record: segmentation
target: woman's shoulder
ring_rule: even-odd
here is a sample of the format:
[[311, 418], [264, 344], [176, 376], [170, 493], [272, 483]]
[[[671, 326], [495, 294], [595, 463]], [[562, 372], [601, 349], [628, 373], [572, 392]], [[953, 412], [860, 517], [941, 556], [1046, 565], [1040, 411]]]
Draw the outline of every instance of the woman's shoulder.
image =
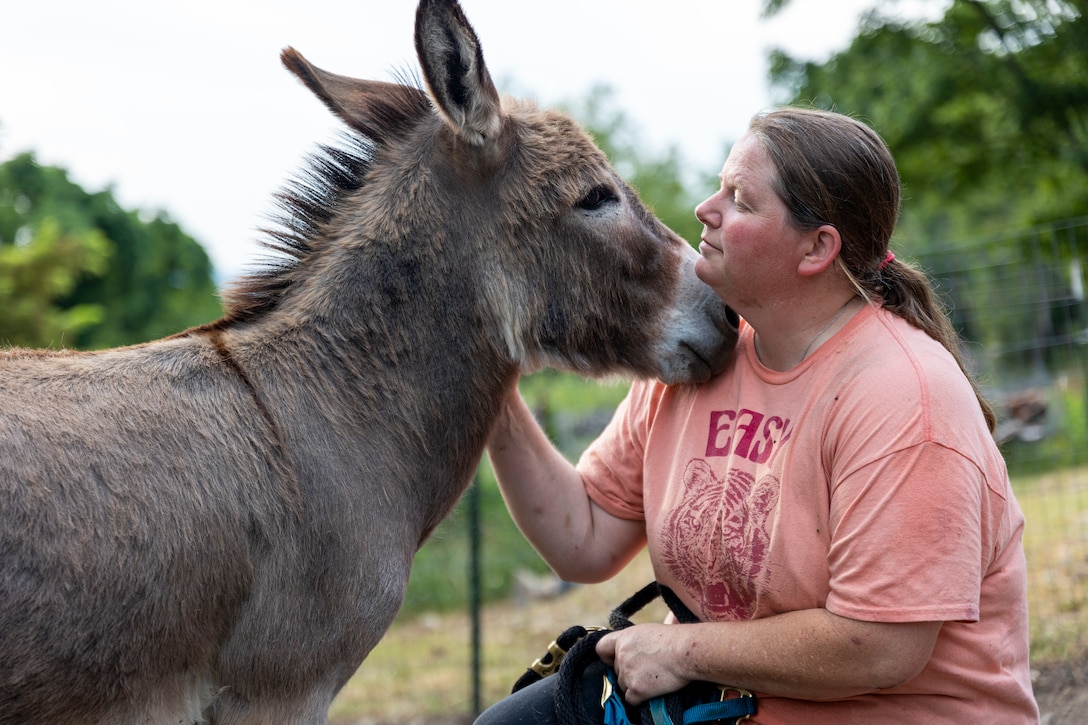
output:
[[894, 376], [922, 380], [930, 378], [967, 381], [955, 359], [943, 344], [898, 315], [880, 307], [868, 307], [859, 316], [859, 324], [850, 330], [851, 334], [832, 353], [846, 364], [854, 365], [867, 375], [875, 374], [878, 379]]
[[872, 309], [855, 332], [853, 339], [843, 345], [854, 353], [844, 355], [847, 360], [839, 376], [845, 396], [879, 416], [900, 418], [906, 413], [917, 416], [927, 437], [943, 438], [949, 433], [958, 434], [965, 426], [985, 428], [985, 422], [973, 388], [953, 355], [938, 341], [894, 313], [880, 308]]

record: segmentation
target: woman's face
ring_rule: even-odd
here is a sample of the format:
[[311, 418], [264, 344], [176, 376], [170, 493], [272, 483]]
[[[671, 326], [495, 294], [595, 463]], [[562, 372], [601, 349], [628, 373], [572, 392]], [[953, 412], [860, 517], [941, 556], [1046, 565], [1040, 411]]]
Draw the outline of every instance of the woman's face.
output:
[[696, 265], [696, 274], [715, 290], [720, 297], [743, 315], [746, 310], [763, 307], [784, 284], [792, 284], [801, 256], [802, 232], [793, 226], [785, 204], [773, 189], [772, 182], [776, 177], [775, 167], [757, 137], [747, 133], [733, 147], [720, 175], [720, 190], [695, 207], [695, 214], [704, 225], [700, 247], [701, 258]]

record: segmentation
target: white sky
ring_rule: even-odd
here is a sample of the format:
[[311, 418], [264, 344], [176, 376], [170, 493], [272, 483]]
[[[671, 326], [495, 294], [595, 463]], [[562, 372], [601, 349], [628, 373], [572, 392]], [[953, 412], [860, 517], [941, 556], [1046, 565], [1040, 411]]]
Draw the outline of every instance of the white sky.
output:
[[[260, 256], [257, 231], [270, 211], [270, 200], [317, 142], [335, 140], [338, 123], [278, 62], [279, 49], [291, 44], [315, 64], [344, 75], [393, 81], [393, 71], [418, 68], [412, 43], [415, 0], [188, 0], [166, 4], [144, 0], [38, 0], [6, 3], [0, 13], [0, 161], [31, 149], [41, 163], [66, 167], [75, 181], [92, 192], [111, 186], [125, 208], [162, 209], [208, 249], [220, 275], [228, 277], [243, 271]], [[583, 98], [593, 85], [603, 83], [614, 87], [616, 106], [626, 112], [645, 142], [659, 148], [676, 144], [692, 165], [713, 175], [720, 168], [725, 147], [742, 133], [750, 116], [772, 103], [766, 83], [768, 49], [781, 46], [796, 57], [820, 59], [850, 43], [861, 11], [874, 5], [876, 0], [794, 0], [786, 11], [770, 21], [759, 19], [760, 0], [550, 0], [542, 3], [513, 0], [461, 0], [483, 46], [485, 58], [501, 92], [531, 96], [544, 103]]]

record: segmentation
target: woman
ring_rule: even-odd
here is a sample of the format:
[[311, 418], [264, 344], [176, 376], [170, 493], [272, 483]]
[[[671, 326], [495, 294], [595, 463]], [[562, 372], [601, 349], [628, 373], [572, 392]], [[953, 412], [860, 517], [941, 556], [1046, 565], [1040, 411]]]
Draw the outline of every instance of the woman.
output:
[[[757, 692], [760, 723], [940, 722], [1037, 723], [1029, 676], [1025, 567], [1020, 541], [1024, 521], [993, 438], [994, 414], [959, 358], [956, 336], [924, 275], [894, 257], [888, 246], [898, 216], [900, 187], [893, 158], [873, 130], [841, 114], [789, 108], [757, 116], [724, 163], [720, 190], [695, 209], [704, 226], [697, 272], [744, 320], [738, 347], [725, 372], [697, 388], [670, 388], [655, 382], [637, 382], [605, 431], [573, 467], [552, 447], [515, 391], [489, 443], [489, 454], [509, 509], [520, 528], [561, 578], [593, 583], [614, 576], [647, 542], [655, 573], [700, 618], [697, 624], [643, 624], [607, 635], [596, 651], [615, 671], [618, 689], [633, 706], [701, 679]], [[485, 723], [548, 722], [548, 680], [501, 702], [480, 719]]]

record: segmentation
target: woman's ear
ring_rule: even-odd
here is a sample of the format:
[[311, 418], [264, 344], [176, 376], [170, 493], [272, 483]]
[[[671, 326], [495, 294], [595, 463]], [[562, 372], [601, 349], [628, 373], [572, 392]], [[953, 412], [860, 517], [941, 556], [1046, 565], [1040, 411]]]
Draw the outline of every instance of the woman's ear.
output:
[[826, 223], [808, 234], [809, 246], [799, 264], [798, 273], [804, 276], [820, 274], [831, 266], [838, 257], [841, 249], [841, 237], [837, 228]]

